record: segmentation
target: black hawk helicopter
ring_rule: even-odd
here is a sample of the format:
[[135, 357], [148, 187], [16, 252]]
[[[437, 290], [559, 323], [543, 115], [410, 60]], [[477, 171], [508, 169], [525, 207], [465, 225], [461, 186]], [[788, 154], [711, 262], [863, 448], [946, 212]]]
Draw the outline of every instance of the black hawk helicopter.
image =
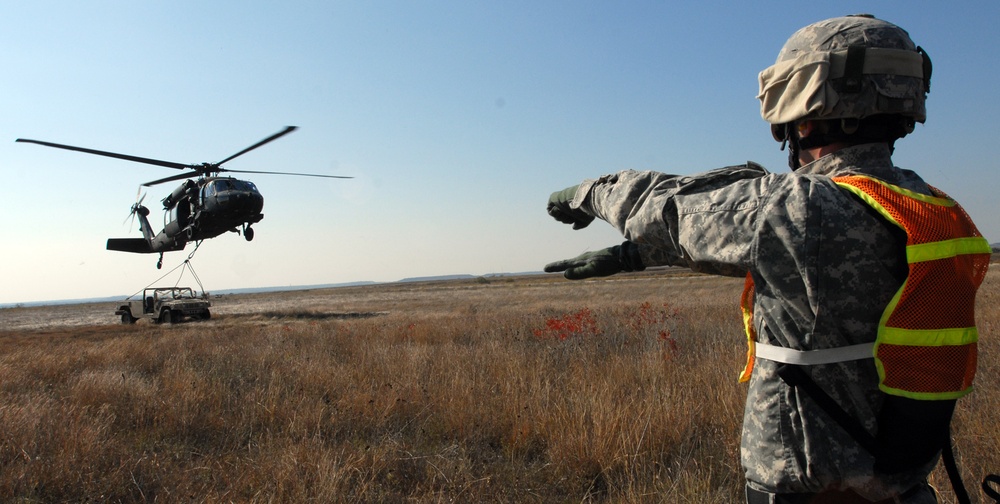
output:
[[141, 184], [146, 187], [172, 181], [188, 179], [161, 201], [165, 210], [163, 231], [154, 232], [147, 218], [149, 210], [141, 204], [145, 195], [132, 206], [130, 217], [138, 217], [143, 238], [108, 238], [107, 250], [139, 253], [160, 253], [157, 269], [162, 268], [163, 252], [183, 250], [187, 243], [213, 238], [228, 231], [242, 233], [248, 242], [255, 236], [251, 225], [262, 220], [263, 197], [252, 182], [218, 174], [225, 172], [304, 176], [330, 178], [353, 178], [344, 176], [264, 171], [233, 170], [222, 168], [222, 164], [296, 130], [295, 125], [289, 127], [216, 163], [186, 164], [152, 159], [34, 140], [17, 138], [15, 142], [25, 142], [187, 171], [183, 173]]

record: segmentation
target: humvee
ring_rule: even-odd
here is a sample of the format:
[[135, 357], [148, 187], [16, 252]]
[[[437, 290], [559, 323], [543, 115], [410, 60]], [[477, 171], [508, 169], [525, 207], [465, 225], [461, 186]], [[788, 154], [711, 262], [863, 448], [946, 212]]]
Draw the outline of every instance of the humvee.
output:
[[138, 300], [127, 300], [127, 303], [120, 304], [114, 313], [120, 316], [122, 324], [133, 324], [140, 318], [150, 319], [153, 323], [173, 323], [182, 321], [186, 318], [197, 320], [208, 320], [211, 316], [209, 308], [211, 304], [207, 299], [207, 295], [200, 297], [196, 296], [194, 289], [187, 287], [153, 287], [144, 289], [142, 298]]

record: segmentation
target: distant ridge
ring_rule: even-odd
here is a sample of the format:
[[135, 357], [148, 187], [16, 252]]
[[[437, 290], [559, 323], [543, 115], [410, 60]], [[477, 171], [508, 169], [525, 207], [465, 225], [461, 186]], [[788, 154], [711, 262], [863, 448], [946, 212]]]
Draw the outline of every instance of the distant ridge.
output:
[[398, 280], [398, 283], [423, 282], [432, 281], [462, 280], [478, 278], [476, 276], [469, 274], [458, 274], [454, 275], [431, 276], [421, 277], [411, 277]]
[[226, 289], [216, 291], [210, 291], [210, 295], [243, 294], [269, 292], [296, 291], [303, 290], [322, 289], [371, 285], [380, 282], [368, 281], [351, 282], [328, 284], [303, 285], [299, 286], [281, 286], [248, 288]]
[[[209, 290], [210, 296], [222, 296], [227, 295], [294, 291], [348, 287], [382, 284], [456, 280], [466, 280], [478, 278], [495, 278], [511, 276], [542, 274], [542, 272], [525, 272], [521, 273], [502, 273], [479, 275], [463, 274], [406, 278], [393, 282], [362, 281], [341, 283], [292, 286], [279, 286]], [[126, 295], [102, 297], [10, 303], [0, 303], [0, 309], [8, 308], [91, 303], [101, 303], [105, 302], [112, 303], [126, 299]]]
[[[310, 285], [248, 288], [222, 289], [209, 291], [210, 296], [222, 296], [226, 295], [307, 290], [369, 285], [379, 283], [372, 281], [360, 281], [343, 283]], [[131, 296], [125, 295], [100, 297], [39, 301], [13, 303], [0, 303], [0, 309], [7, 308], [73, 304], [96, 303], [106, 302], [111, 303], [121, 301]], [[132, 295], [141, 294], [142, 290]]]

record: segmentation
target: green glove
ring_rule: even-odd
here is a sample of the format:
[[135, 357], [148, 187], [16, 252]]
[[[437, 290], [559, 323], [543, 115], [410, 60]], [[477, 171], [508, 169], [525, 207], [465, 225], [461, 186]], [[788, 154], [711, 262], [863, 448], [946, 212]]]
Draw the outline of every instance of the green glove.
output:
[[638, 246], [630, 241], [626, 241], [622, 244], [597, 251], [584, 253], [574, 258], [550, 263], [544, 267], [544, 272], [564, 272], [565, 278], [572, 280], [609, 276], [620, 272], [643, 271], [645, 268], [639, 255]]
[[570, 208], [570, 203], [576, 195], [579, 186], [577, 185], [552, 193], [548, 201], [547, 210], [550, 216], [563, 223], [572, 224], [574, 230], [582, 229], [590, 224], [596, 218], [579, 209]]

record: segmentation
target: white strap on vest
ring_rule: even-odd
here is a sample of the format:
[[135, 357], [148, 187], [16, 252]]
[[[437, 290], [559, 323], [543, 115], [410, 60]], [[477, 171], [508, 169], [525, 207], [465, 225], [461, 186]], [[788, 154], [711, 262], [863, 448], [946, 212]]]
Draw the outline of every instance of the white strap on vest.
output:
[[755, 342], [755, 357], [777, 362], [796, 365], [814, 365], [827, 364], [873, 358], [874, 343], [866, 343], [835, 348], [805, 351]]

